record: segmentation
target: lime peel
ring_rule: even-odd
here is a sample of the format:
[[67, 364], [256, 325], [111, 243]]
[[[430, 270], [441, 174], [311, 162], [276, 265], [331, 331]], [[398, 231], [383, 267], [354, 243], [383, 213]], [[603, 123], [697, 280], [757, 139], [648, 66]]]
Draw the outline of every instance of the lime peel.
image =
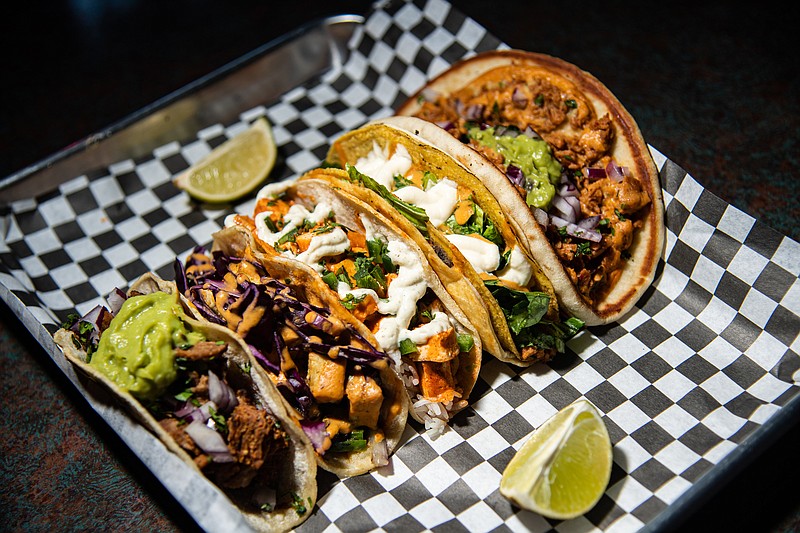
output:
[[596, 407], [588, 400], [580, 399], [564, 408], [542, 424], [520, 448], [504, 470], [500, 485], [501, 494], [523, 508], [553, 519], [567, 520], [583, 515], [596, 505], [609, 483], [613, 460], [611, 442], [605, 425]]

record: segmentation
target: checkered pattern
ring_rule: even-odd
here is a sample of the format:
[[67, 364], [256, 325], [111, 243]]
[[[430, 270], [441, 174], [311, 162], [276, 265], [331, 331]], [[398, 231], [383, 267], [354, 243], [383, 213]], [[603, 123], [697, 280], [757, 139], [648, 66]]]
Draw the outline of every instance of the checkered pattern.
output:
[[[598, 507], [576, 521], [581, 529], [635, 530], [667, 512], [668, 506], [692, 498], [692, 484], [725, 461], [730, 452], [765, 425], [783, 406], [798, 401], [800, 308], [800, 246], [709, 193], [687, 173], [653, 149], [661, 175], [666, 204], [668, 237], [658, 277], [632, 313], [619, 323], [584, 332], [569, 343], [570, 352], [547, 365], [523, 370], [487, 358], [467, 410], [459, 415], [444, 436], [433, 440], [411, 421], [401, 447], [386, 470], [341, 481], [321, 472], [319, 506], [301, 530], [365, 530], [377, 528], [417, 531], [438, 529], [564, 531], [575, 527], [519, 510], [498, 494], [501, 471], [532, 430], [561, 408], [580, 397], [589, 398], [602, 412], [613, 442], [615, 462], [610, 485]], [[243, 114], [239, 122], [201, 130], [193, 142], [167, 144], [140, 161], [125, 161], [75, 177], [54, 193], [15, 204], [2, 221], [0, 252], [0, 294], [67, 372], [72, 374], [48, 336], [69, 312], [85, 313], [118, 285], [122, 287], [148, 270], [170, 278], [175, 257], [183, 258], [197, 244], [207, 244], [230, 211], [251, 211], [251, 201], [215, 210], [194, 203], [170, 184], [171, 178], [259, 116], [269, 117], [279, 147], [278, 178], [293, 176], [320, 163], [332, 138], [373, 118], [385, 116], [430, 78], [458, 59], [482, 51], [506, 46], [443, 0], [378, 3], [351, 43], [352, 52], [342, 69]], [[144, 453], [152, 438], [138, 433], [126, 441], [163, 480], [169, 470], [157, 453]], [[176, 488], [176, 497], [210, 530], [218, 526], [206, 517], [205, 503]], [[112, 414], [104, 414], [115, 428], [127, 427]]]

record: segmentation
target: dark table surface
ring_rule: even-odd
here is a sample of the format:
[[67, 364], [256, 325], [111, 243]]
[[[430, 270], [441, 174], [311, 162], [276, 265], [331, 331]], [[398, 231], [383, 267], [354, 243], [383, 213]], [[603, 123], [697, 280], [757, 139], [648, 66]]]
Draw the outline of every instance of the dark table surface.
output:
[[[795, 240], [800, 239], [797, 170], [800, 153], [800, 72], [797, 6], [782, 1], [743, 4], [686, 2], [594, 2], [590, 5], [535, 1], [488, 3], [476, 0], [453, 3], [511, 46], [557, 55], [592, 72], [612, 90], [636, 118], [647, 142], [684, 168], [708, 190]], [[99, 130], [293, 28], [318, 17], [339, 13], [366, 13], [369, 1], [316, 2], [215, 2], [203, 0], [161, 2], [90, 0], [71, 2], [56, 0], [15, 5], [2, 33], [5, 69], [0, 136], [3, 156], [0, 176], [7, 176]], [[0, 426], [0, 513], [3, 530], [194, 530], [191, 519], [85, 402], [6, 306], [0, 303]], [[800, 428], [798, 421], [752, 459], [685, 522], [686, 527], [711, 530], [796, 531], [800, 528], [799, 464]]]

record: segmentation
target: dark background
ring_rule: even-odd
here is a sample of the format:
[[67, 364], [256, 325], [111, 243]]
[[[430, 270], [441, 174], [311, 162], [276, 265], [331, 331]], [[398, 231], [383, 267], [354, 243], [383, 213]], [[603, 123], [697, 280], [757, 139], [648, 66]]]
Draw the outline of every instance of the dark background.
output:
[[[797, 170], [800, 153], [800, 62], [798, 58], [798, 8], [787, 2], [732, 3], [611, 1], [573, 4], [536, 1], [489, 2], [474, 0], [453, 3], [511, 46], [556, 55], [592, 72], [615, 93], [636, 119], [647, 141], [716, 195], [794, 239], [800, 239]], [[370, 1], [294, 2], [179, 0], [160, 2], [133, 0], [55, 0], [20, 3], [5, 13], [2, 33], [3, 63], [0, 177], [7, 176], [109, 125], [303, 23], [334, 13], [366, 13]], [[4, 304], [0, 304], [0, 515], [5, 520], [0, 529], [21, 530], [156, 530], [191, 529], [194, 525], [166, 491], [91, 410]], [[800, 497], [796, 488], [800, 475], [800, 427], [796, 422], [782, 437], [759, 454], [695, 514], [687, 518], [687, 526], [713, 530], [794, 531], [800, 528]]]

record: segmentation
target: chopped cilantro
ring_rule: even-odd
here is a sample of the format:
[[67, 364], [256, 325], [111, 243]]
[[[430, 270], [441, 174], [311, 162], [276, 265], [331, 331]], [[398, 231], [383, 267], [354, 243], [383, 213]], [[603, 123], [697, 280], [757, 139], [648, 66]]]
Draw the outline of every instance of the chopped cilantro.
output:
[[534, 102], [538, 107], [542, 107], [544, 103], [544, 97], [542, 94], [538, 94], [534, 99]]
[[575, 253], [576, 256], [589, 255], [591, 254], [591, 247], [589, 242], [583, 241], [577, 245]]
[[565, 104], [568, 108], [573, 109], [577, 108], [578, 106], [577, 102], [573, 99], [567, 99], [566, 101], [565, 99]]
[[627, 217], [618, 209], [616, 207], [614, 211], [617, 217], [620, 221], [626, 221], [627, 219]]

